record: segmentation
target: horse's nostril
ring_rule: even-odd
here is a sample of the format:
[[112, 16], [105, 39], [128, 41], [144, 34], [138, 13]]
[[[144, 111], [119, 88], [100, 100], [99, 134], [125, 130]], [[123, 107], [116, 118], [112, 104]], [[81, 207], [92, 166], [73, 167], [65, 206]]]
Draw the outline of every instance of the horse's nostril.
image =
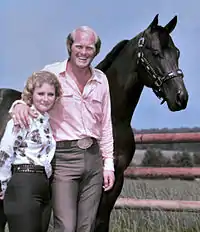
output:
[[183, 91], [179, 90], [177, 93], [176, 99], [176, 103], [180, 106], [183, 106], [187, 104], [187, 97], [184, 93]]

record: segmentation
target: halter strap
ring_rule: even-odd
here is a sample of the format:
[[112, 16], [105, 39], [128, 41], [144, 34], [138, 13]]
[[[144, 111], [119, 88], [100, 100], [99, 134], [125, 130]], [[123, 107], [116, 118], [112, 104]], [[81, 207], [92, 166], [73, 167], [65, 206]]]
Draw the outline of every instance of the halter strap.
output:
[[162, 104], [165, 102], [165, 98], [162, 89], [162, 85], [167, 81], [176, 77], [182, 77], [183, 79], [183, 73], [181, 69], [177, 69], [176, 71], [172, 71], [167, 74], [162, 76], [158, 74], [157, 73], [153, 67], [151, 65], [148, 60], [144, 55], [143, 49], [144, 49], [145, 40], [144, 35], [143, 36], [139, 38], [138, 43], [137, 62], [137, 64], [141, 64], [145, 70], [154, 80], [153, 84], [152, 89], [155, 94], [159, 99], [163, 99], [164, 100], [160, 103]]

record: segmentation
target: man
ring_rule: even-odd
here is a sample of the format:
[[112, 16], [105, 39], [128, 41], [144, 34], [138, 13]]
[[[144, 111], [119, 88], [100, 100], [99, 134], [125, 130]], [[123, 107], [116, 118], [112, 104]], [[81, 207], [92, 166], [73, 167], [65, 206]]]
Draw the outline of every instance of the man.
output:
[[[102, 191], [102, 183], [105, 192], [113, 188], [114, 180], [113, 147], [113, 138], [111, 118], [111, 112], [109, 88], [108, 82], [106, 76], [101, 71], [91, 67], [91, 63], [100, 50], [101, 42], [95, 31], [85, 25], [75, 30], [67, 36], [67, 47], [69, 55], [69, 59], [62, 62], [45, 66], [43, 69], [55, 73], [58, 77], [63, 89], [63, 96], [59, 99], [50, 113], [51, 125], [57, 144], [55, 159], [53, 163], [54, 171], [52, 186], [52, 201], [54, 217], [54, 226], [56, 232], [92, 232], [94, 229], [96, 215]], [[16, 124], [23, 126], [28, 126], [28, 114], [35, 116], [25, 104], [20, 101], [16, 101], [12, 112], [12, 116]]]

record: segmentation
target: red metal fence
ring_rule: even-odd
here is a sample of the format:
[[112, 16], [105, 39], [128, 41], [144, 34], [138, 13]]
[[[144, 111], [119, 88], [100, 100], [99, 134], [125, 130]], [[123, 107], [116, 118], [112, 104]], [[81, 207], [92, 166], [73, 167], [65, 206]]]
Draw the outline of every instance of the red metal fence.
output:
[[135, 140], [137, 144], [147, 144], [164, 143], [162, 144], [171, 143], [199, 143], [200, 141], [200, 132], [196, 132], [192, 133], [166, 133], [148, 134], [136, 134], [135, 136]]
[[[137, 199], [131, 198], [118, 198], [115, 205], [116, 209], [126, 208], [148, 210], [153, 210], [176, 211], [191, 211], [193, 212], [200, 211], [200, 201], [192, 201], [158, 200]], [[125, 178], [138, 179], [138, 178], [145, 179], [153, 178], [156, 179], [164, 179], [168, 178], [189, 179], [195, 180], [196, 178], [200, 178], [200, 168], [197, 167], [193, 168], [155, 168], [133, 167], [129, 167], [125, 172]], [[165, 133], [161, 134], [160, 133], [156, 134], [135, 134], [135, 140], [137, 144], [153, 144], [160, 143], [164, 144], [169, 143], [200, 143], [200, 133]]]

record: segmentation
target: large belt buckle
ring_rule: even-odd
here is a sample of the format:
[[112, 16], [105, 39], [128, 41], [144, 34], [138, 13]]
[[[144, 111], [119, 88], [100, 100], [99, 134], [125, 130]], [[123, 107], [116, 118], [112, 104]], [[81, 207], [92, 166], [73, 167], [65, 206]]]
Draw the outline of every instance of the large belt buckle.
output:
[[92, 147], [90, 146], [94, 143], [93, 142], [92, 138], [88, 137], [80, 139], [77, 141], [77, 146], [82, 149], [86, 149], [90, 147]]

